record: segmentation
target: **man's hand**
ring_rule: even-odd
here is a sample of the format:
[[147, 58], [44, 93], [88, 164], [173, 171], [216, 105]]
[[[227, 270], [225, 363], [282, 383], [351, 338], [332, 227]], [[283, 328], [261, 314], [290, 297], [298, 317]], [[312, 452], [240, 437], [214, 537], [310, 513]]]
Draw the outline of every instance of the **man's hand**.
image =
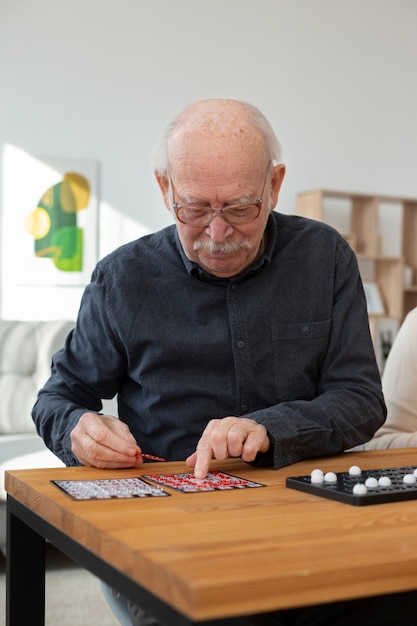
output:
[[190, 467], [194, 467], [195, 478], [203, 478], [207, 475], [211, 459], [226, 459], [230, 457], [241, 457], [244, 461], [249, 462], [254, 460], [258, 452], [265, 452], [271, 447], [266, 428], [252, 419], [231, 417], [220, 419], [214, 419], [209, 422], [198, 443], [195, 452], [186, 459], [186, 464]]
[[96, 467], [101, 469], [124, 468], [142, 465], [141, 450], [126, 424], [115, 417], [87, 412], [82, 415], [78, 423], [71, 432], [72, 452], [83, 465]]

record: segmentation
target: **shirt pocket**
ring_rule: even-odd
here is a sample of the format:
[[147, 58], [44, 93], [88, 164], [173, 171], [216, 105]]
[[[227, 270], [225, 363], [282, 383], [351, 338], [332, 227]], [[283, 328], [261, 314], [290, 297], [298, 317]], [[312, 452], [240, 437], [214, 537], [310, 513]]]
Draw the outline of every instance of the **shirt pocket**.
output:
[[275, 324], [271, 326], [272, 336], [275, 385], [278, 402], [297, 400], [309, 400], [317, 396], [317, 385], [320, 378], [322, 364], [327, 351], [331, 326], [331, 319], [325, 321], [288, 324]]

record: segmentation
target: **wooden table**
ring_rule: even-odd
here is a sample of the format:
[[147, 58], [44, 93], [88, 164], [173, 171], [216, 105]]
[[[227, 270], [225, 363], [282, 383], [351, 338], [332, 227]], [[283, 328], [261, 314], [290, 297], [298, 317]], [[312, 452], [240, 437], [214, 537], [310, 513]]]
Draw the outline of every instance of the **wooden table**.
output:
[[412, 501], [357, 507], [285, 488], [285, 477], [308, 474], [316, 467], [329, 471], [346, 471], [355, 463], [363, 469], [417, 465], [417, 449], [368, 452], [350, 452], [340, 456], [302, 462], [279, 470], [251, 467], [237, 459], [213, 463], [212, 467], [265, 484], [264, 488], [186, 494], [168, 489], [171, 497], [97, 501], [74, 501], [50, 480], [131, 477], [151, 472], [166, 473], [189, 471], [182, 462], [147, 464], [140, 469], [102, 471], [90, 468], [69, 468], [7, 471], [6, 476], [8, 500], [7, 626], [20, 626], [27, 623], [38, 626], [44, 623], [44, 537], [76, 561], [172, 626], [192, 624], [245, 624], [245, 615], [277, 609], [417, 589], [417, 501]]

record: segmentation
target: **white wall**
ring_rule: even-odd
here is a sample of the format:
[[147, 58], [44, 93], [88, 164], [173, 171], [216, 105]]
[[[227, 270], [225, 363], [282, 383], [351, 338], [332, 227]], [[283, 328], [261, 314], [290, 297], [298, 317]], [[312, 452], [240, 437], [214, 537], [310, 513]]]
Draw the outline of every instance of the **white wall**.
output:
[[[206, 97], [231, 97], [249, 100], [261, 108], [271, 121], [283, 145], [287, 173], [278, 208], [284, 213], [294, 212], [296, 193], [313, 187], [417, 197], [417, 35], [417, 0], [174, 0], [0, 0], [0, 148], [10, 144], [30, 154], [95, 159], [100, 163], [101, 222], [99, 256], [146, 231], [160, 228], [172, 221], [162, 205], [149, 163], [149, 155], [161, 130], [172, 115], [189, 102]], [[12, 289], [13, 259], [2, 260], [2, 293], [1, 312], [3, 317], [75, 317], [79, 303], [81, 288]]]

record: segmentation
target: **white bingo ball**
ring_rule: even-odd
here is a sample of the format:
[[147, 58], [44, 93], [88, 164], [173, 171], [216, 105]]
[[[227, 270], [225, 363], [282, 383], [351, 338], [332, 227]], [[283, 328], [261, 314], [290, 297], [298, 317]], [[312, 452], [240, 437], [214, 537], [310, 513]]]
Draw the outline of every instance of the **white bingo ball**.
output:
[[374, 477], [368, 477], [365, 481], [365, 486], [370, 489], [373, 489], [378, 487], [378, 480]]
[[337, 475], [333, 472], [327, 472], [324, 476], [324, 481], [332, 484], [337, 482]]
[[367, 493], [367, 487], [362, 483], [358, 483], [354, 485], [353, 489], [353, 493], [356, 495], [363, 495]]
[[322, 470], [318, 469], [314, 469], [311, 473], [311, 482], [316, 484], [320, 484], [323, 483], [324, 479], [324, 474]]
[[387, 476], [383, 476], [379, 478], [378, 483], [380, 487], [389, 487], [391, 484], [391, 479]]
[[354, 465], [350, 467], [349, 471], [349, 475], [352, 476], [360, 476], [361, 474], [361, 468], [355, 465]]
[[406, 484], [415, 484], [416, 482], [416, 478], [414, 474], [405, 474], [403, 477], [403, 483]]

